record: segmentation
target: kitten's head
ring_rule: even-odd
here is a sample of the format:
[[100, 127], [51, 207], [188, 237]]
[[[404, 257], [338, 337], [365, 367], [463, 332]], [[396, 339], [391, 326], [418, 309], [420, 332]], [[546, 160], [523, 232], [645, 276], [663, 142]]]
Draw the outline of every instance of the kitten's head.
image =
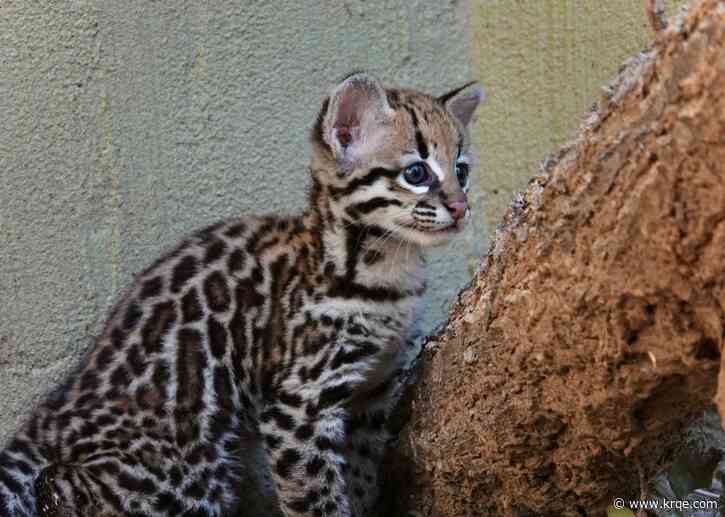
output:
[[470, 83], [438, 98], [414, 90], [385, 89], [378, 80], [366, 74], [358, 73], [347, 78], [335, 88], [324, 103], [312, 135], [313, 149], [313, 175], [320, 188], [325, 189], [330, 200], [329, 207], [337, 218], [347, 223], [379, 228], [402, 240], [424, 246], [441, 245], [462, 229], [470, 213], [466, 196], [473, 159], [470, 149], [468, 126], [484, 92], [477, 83]]

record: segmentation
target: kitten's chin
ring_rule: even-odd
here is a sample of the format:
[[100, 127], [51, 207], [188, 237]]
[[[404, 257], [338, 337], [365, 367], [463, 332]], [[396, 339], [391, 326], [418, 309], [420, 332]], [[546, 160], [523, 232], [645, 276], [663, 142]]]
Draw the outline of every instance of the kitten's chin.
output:
[[436, 230], [420, 229], [415, 227], [403, 226], [398, 226], [397, 231], [398, 235], [404, 240], [423, 247], [436, 247], [446, 245], [459, 234], [463, 231], [464, 225], [455, 223], [447, 227]]

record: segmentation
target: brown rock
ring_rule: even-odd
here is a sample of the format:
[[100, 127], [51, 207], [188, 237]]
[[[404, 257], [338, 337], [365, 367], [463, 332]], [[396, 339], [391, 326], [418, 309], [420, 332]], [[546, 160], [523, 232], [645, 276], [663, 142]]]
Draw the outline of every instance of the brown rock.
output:
[[[615, 496], [638, 496], [641, 474], [646, 480], [670, 462], [678, 443], [678, 431], [711, 403], [715, 394], [725, 325], [725, 8], [720, 0], [696, 1], [683, 23], [669, 23], [651, 50], [631, 60], [595, 113], [591, 113], [577, 140], [553, 157], [509, 211], [479, 272], [454, 308], [447, 328], [423, 354], [420, 380], [410, 398], [411, 418], [401, 434], [402, 449], [390, 462], [391, 516], [409, 509], [428, 516], [602, 515]], [[725, 407], [725, 387], [716, 401]]]

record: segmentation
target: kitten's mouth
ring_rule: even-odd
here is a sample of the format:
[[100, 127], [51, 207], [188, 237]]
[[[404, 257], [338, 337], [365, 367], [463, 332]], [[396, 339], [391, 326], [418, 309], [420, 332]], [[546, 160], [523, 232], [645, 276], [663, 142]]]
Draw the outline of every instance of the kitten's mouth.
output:
[[438, 235], [452, 234], [457, 233], [463, 229], [463, 225], [456, 222], [454, 222], [446, 226], [438, 227], [423, 227], [414, 223], [401, 223], [401, 225], [407, 228], [423, 233]]

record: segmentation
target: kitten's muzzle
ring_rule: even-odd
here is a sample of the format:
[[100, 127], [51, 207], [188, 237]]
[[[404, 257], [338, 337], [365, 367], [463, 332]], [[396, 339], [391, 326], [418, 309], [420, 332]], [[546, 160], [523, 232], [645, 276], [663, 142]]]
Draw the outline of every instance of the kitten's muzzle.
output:
[[454, 221], [458, 222], [458, 221], [464, 217], [468, 209], [468, 205], [465, 200], [461, 201], [456, 201], [445, 203], [445, 205]]

